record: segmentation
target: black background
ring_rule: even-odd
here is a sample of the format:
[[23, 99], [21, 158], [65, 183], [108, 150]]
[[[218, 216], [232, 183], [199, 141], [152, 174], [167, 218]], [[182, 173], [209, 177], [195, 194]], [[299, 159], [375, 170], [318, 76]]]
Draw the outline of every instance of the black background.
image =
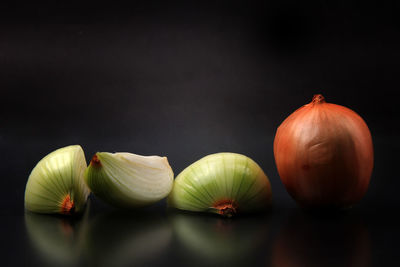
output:
[[[6, 265], [97, 265], [110, 262], [122, 265], [245, 265], [284, 266], [284, 260], [291, 259], [289, 266], [392, 266], [398, 264], [399, 221], [395, 216], [399, 209], [398, 190], [398, 129], [399, 48], [398, 5], [391, 3], [353, 3], [341, 1], [331, 4], [321, 1], [309, 5], [293, 1], [204, 1], [185, 3], [132, 2], [132, 7], [98, 6], [20, 6], [0, 8], [0, 144], [2, 254]], [[254, 159], [266, 172], [272, 184], [274, 205], [269, 214], [232, 220], [223, 220], [210, 216], [190, 215], [165, 211], [165, 201], [136, 213], [117, 211], [95, 199], [91, 201], [88, 223], [98, 246], [75, 251], [76, 261], [65, 261], [57, 255], [50, 259], [29, 231], [29, 221], [24, 214], [23, 200], [25, 184], [31, 170], [40, 159], [53, 150], [71, 144], [81, 144], [88, 160], [97, 151], [120, 152], [124, 151], [145, 155], [166, 155], [176, 175], [188, 165], [207, 154], [224, 151], [242, 153]], [[311, 215], [298, 208], [280, 182], [273, 159], [272, 145], [276, 128], [291, 112], [310, 101], [315, 93], [322, 93], [327, 101], [349, 107], [362, 116], [372, 132], [375, 152], [375, 165], [368, 193], [352, 210], [332, 215]], [[40, 225], [72, 225], [72, 232], [81, 227], [83, 219], [71, 222], [47, 216]], [[122, 243], [129, 255], [123, 263], [121, 254], [104, 253], [104, 247], [119, 251]], [[181, 234], [181, 222], [187, 226], [200, 245]], [[166, 244], [155, 253], [146, 247], [154, 247], [161, 235]], [[130, 253], [144, 246], [146, 252]], [[64, 240], [55, 234], [52, 239]]]

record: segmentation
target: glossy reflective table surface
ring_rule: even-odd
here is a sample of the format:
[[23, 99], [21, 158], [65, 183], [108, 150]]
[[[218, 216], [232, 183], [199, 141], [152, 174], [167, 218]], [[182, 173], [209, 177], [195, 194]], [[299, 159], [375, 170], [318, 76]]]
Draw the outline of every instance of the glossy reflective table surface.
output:
[[398, 222], [384, 214], [387, 210], [368, 213], [358, 209], [337, 214], [315, 214], [302, 211], [296, 208], [273, 209], [269, 213], [229, 219], [170, 211], [166, 213], [163, 209], [157, 207], [135, 212], [119, 211], [110, 209], [98, 210], [95, 203], [91, 203], [89, 208], [82, 217], [73, 219], [54, 216], [47, 216], [27, 213], [23, 216], [9, 216], [2, 220], [3, 228], [7, 233], [3, 237], [3, 242], [7, 242], [7, 248], [2, 252], [9, 251], [5, 257], [8, 266], [24, 265], [29, 266], [163, 266], [167, 265], [186, 266], [347, 266], [395, 266], [398, 262]]
[[[397, 9], [390, 5], [351, 4], [346, 2], [309, 4], [297, 1], [204, 1], [134, 1], [133, 7], [95, 6], [88, 7], [21, 5], [12, 8], [0, 7], [0, 266], [323, 266], [400, 266], [399, 193], [399, 118], [398, 103], [400, 46]], [[79, 219], [24, 213], [24, 189], [30, 172], [38, 161], [53, 150], [72, 144], [83, 146], [87, 162], [98, 151], [167, 156], [175, 175], [195, 161], [211, 153], [234, 152], [248, 156], [258, 163], [270, 179], [273, 193], [273, 206], [268, 212], [229, 219], [167, 210], [165, 200], [150, 207], [133, 211], [117, 211], [92, 195], [85, 213]], [[340, 212], [310, 213], [299, 208], [286, 191], [279, 178], [274, 161], [273, 144], [276, 129], [289, 114], [310, 101], [316, 93], [322, 93], [327, 101], [354, 109], [366, 122], [372, 134], [374, 146], [374, 168], [368, 192], [362, 200], [351, 209]]]

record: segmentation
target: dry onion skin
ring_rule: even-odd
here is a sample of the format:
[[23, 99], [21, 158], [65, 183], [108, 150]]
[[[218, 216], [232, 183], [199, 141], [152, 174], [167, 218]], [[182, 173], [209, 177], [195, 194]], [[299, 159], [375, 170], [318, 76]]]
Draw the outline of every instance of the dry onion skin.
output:
[[49, 154], [37, 163], [30, 175], [26, 185], [25, 194], [25, 208], [30, 211], [38, 213], [51, 214], [58, 214], [69, 215], [83, 211], [90, 192], [83, 179], [84, 172], [87, 167], [83, 149], [78, 145], [72, 145], [57, 150]]
[[144, 206], [152, 204], [166, 197], [170, 192], [172, 188], [174, 175], [166, 157], [154, 156], [144, 156], [122, 152], [118, 153], [98, 152], [93, 157], [85, 173], [85, 181], [94, 194], [106, 202], [114, 206], [125, 208], [132, 208]]
[[331, 103], [327, 103], [322, 95], [318, 94], [313, 97], [312, 102], [298, 109], [283, 121], [277, 130], [274, 142], [274, 155], [278, 171], [282, 181], [290, 195], [302, 206], [316, 208], [316, 207], [347, 208], [358, 202], [367, 191], [373, 167], [373, 147], [371, 135], [367, 125], [361, 117], [349, 108]]
[[168, 205], [178, 209], [199, 212], [209, 212], [218, 214], [226, 217], [230, 217], [239, 212], [252, 212], [262, 210], [268, 207], [271, 201], [272, 196], [270, 183], [267, 176], [257, 163], [248, 157], [234, 153], [219, 153], [209, 155], [197, 161], [186, 168], [176, 177], [173, 189], [168, 198]]

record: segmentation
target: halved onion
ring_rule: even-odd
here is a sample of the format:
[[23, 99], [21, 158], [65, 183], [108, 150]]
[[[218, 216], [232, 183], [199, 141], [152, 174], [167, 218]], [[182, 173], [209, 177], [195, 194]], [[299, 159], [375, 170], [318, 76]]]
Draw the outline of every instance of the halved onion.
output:
[[25, 208], [30, 211], [40, 213], [55, 213], [69, 215], [83, 211], [88, 196], [90, 192], [83, 179], [84, 172], [87, 167], [85, 157], [82, 148], [78, 145], [72, 145], [54, 151], [39, 161], [31, 173], [27, 182], [25, 192]]
[[264, 172], [258, 164], [248, 157], [237, 153], [215, 153], [207, 156], [195, 162], [181, 172], [175, 180], [174, 187], [168, 199], [169, 206], [184, 210], [215, 213], [226, 217], [230, 217], [237, 213], [259, 211], [269, 207], [272, 196], [270, 183], [268, 178]]

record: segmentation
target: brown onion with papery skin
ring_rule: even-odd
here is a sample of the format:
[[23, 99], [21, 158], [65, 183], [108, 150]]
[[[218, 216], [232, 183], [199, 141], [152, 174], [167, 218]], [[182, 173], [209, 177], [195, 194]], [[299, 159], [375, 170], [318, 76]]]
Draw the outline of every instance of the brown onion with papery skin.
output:
[[320, 207], [347, 208], [359, 201], [367, 191], [373, 167], [373, 147], [371, 135], [367, 125], [361, 117], [353, 111], [346, 107], [326, 102], [323, 96], [319, 94], [313, 97], [312, 102], [300, 108], [290, 115], [278, 128], [274, 141], [274, 154], [277, 167], [281, 179], [290, 195], [303, 207]]

